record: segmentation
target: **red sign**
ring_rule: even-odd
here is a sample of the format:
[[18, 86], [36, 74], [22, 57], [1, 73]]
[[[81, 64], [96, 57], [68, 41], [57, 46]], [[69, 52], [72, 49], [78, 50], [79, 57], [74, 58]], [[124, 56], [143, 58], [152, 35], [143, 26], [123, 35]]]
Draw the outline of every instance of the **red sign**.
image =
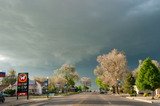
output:
[[28, 78], [26, 73], [22, 73], [18, 75], [18, 82], [23, 83], [27, 82], [27, 80]]
[[29, 85], [28, 87], [29, 83], [29, 79], [28, 81], [29, 77], [28, 79], [28, 73], [19, 73], [18, 76], [17, 91], [17, 99], [19, 95], [20, 96], [27, 96], [28, 99], [28, 93]]
[[22, 93], [17, 93], [18, 96], [27, 96], [27, 93], [25, 92], [20, 92]]

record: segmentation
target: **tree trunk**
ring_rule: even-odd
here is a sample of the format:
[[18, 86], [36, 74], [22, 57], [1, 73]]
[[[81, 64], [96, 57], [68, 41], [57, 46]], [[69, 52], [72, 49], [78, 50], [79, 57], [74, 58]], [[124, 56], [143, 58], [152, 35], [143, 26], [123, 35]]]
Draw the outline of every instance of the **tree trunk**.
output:
[[116, 86], [117, 94], [119, 94], [119, 90], [118, 85]]
[[152, 92], [152, 98], [150, 99], [154, 99], [154, 89]]
[[115, 93], [115, 86], [112, 86], [112, 90], [114, 91], [111, 92]]

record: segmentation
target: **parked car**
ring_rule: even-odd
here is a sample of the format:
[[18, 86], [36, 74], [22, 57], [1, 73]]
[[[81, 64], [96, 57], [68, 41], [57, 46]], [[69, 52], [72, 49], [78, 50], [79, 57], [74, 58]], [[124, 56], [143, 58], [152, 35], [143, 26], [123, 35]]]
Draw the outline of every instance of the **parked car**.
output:
[[5, 99], [5, 98], [1, 92], [0, 94], [0, 102], [4, 103]]
[[3, 93], [1, 94], [5, 97], [8, 97], [12, 95], [4, 93]]

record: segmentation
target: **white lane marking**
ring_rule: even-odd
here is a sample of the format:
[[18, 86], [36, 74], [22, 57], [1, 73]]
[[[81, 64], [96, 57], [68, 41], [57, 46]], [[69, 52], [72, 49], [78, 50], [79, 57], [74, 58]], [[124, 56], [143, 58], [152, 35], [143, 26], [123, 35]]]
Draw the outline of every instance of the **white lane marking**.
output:
[[108, 103], [109, 104], [111, 105], [111, 102], [109, 100]]

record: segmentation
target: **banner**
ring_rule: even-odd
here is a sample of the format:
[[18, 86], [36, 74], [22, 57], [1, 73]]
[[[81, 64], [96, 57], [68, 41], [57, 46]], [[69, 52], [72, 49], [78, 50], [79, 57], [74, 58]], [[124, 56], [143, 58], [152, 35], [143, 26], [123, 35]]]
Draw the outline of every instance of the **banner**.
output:
[[0, 72], [0, 77], [5, 77], [6, 75], [6, 73], [4, 72]]

